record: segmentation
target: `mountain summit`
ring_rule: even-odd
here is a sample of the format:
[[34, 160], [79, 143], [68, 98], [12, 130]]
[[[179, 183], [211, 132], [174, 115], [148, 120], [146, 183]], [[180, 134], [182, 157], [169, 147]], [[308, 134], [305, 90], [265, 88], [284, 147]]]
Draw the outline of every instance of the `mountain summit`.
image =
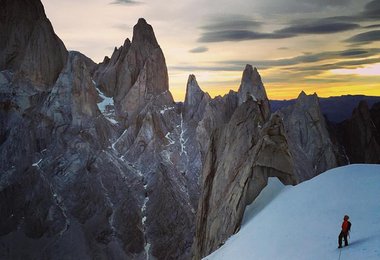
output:
[[159, 102], [171, 106], [174, 102], [169, 90], [168, 81], [168, 74], [165, 59], [161, 49], [158, 44], [154, 34], [153, 28], [141, 17], [135, 27], [134, 25], [132, 42], [126, 39], [123, 46], [116, 48], [110, 59], [105, 58], [104, 62], [99, 65], [94, 74], [94, 79], [99, 87], [105, 94], [114, 98], [116, 114], [120, 122], [130, 124], [144, 107], [151, 102]]
[[146, 22], [147, 21], [143, 18], [139, 18], [137, 23], [133, 28], [133, 35], [132, 42], [136, 44], [137, 45], [141, 45], [146, 46], [150, 45], [154, 48], [158, 48], [159, 46], [154, 33], [152, 26]]

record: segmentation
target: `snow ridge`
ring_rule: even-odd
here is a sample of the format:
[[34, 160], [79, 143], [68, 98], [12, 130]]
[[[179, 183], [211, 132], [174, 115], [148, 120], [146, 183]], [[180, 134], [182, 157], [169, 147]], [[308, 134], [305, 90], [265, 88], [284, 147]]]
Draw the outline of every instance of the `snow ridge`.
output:
[[[209, 260], [216, 259], [220, 260], [227, 259], [276, 259], [280, 260], [293, 259], [317, 260], [322, 259], [338, 259], [341, 253], [341, 259], [350, 260], [364, 259], [375, 260], [380, 259], [380, 207], [379, 203], [380, 193], [380, 165], [355, 164], [332, 169], [296, 186], [284, 186], [275, 178], [269, 180], [268, 185], [259, 196], [245, 211], [242, 227], [238, 233], [233, 236], [219, 249], [205, 258]], [[338, 236], [344, 214], [349, 215], [352, 226], [348, 247], [338, 250]], [[309, 231], [312, 225], [312, 232]]]

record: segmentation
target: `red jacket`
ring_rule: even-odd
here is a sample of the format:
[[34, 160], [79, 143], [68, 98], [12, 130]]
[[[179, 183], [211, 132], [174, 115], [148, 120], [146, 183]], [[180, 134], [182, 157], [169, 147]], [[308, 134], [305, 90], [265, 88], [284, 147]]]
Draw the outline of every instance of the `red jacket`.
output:
[[348, 233], [349, 229], [348, 231], [349, 228], [349, 225], [348, 220], [344, 220], [342, 224], [342, 230], [344, 233]]

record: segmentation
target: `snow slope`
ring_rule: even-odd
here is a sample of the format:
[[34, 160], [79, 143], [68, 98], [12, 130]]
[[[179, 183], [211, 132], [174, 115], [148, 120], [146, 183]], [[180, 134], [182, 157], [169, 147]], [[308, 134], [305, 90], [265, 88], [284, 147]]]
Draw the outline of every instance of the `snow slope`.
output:
[[[246, 209], [241, 230], [227, 241], [224, 246], [205, 258], [209, 260], [216, 259], [309, 259], [343, 259], [347, 260], [374, 259], [380, 259], [380, 165], [363, 165], [356, 164], [332, 169], [308, 181], [295, 186], [284, 186], [276, 179], [270, 179], [268, 186], [264, 189], [258, 198]], [[352, 225], [349, 246], [339, 250], [337, 240], [344, 214], [349, 214]]]

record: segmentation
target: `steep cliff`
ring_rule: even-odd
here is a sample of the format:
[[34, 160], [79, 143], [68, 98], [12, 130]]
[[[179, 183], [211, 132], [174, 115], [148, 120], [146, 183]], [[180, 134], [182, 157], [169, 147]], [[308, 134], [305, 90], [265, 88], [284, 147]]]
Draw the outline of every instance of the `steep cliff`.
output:
[[350, 163], [380, 163], [380, 137], [379, 124], [379, 103], [375, 104], [371, 110], [369, 108], [367, 102], [361, 101], [356, 109], [355, 108], [350, 119], [346, 120], [338, 125], [338, 138], [344, 147], [348, 158], [349, 158]]
[[318, 98], [316, 94], [308, 96], [303, 92], [301, 92], [294, 105], [288, 107], [280, 110], [280, 114], [283, 119], [290, 151], [295, 164], [295, 172], [298, 182], [301, 182], [309, 179], [327, 170], [338, 166], [335, 151], [337, 150], [334, 146], [331, 140], [324, 117], [321, 112]]
[[[283, 183], [293, 185], [311, 178], [326, 170], [337, 166], [334, 150], [325, 122], [320, 110], [317, 95], [307, 96], [302, 92], [294, 105], [270, 116], [268, 102], [263, 85], [251, 80], [251, 85], [239, 89], [238, 97], [245, 96], [239, 91], [246, 91], [253, 94], [246, 95], [246, 101], [236, 108], [229, 121], [214, 128], [207, 151], [202, 171], [201, 194], [198, 206], [196, 229], [196, 234], [193, 247], [193, 259], [199, 259], [209, 254], [221, 245], [234, 233], [239, 229], [245, 207], [253, 201], [267, 184], [268, 177], [278, 177]], [[258, 72], [247, 66], [242, 82], [246, 82], [247, 72]], [[255, 75], [256, 79], [261, 78]]]

